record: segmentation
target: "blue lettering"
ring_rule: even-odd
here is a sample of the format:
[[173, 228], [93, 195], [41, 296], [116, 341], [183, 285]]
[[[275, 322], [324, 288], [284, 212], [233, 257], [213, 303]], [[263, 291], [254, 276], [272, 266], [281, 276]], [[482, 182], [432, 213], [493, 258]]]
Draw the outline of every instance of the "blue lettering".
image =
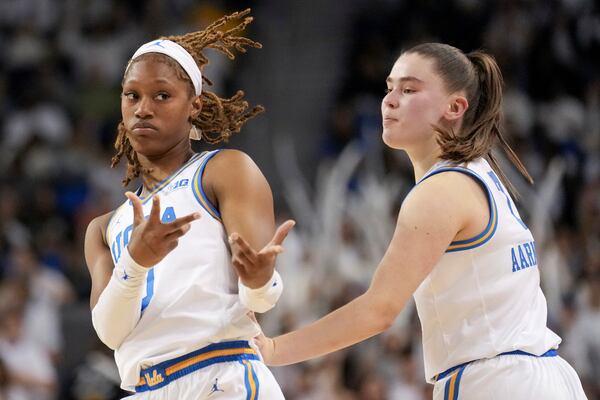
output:
[[176, 218], [175, 212], [173, 207], [167, 207], [164, 212], [161, 218], [161, 222], [165, 223], [168, 222], [174, 221]]
[[183, 179], [181, 180], [176, 182], [174, 186], [174, 189], [187, 186], [189, 183], [189, 179]]
[[511, 248], [512, 266], [512, 272], [516, 272], [516, 271], [520, 270], [520, 269], [515, 253], [514, 247], [512, 248]]
[[532, 266], [536, 264], [535, 260], [533, 256], [533, 252], [531, 248], [531, 244], [529, 243], [525, 243], [523, 246], [527, 255], [528, 261], [531, 267]]
[[522, 249], [520, 245], [517, 245], [518, 249], [520, 261], [521, 269], [522, 269], [526, 268], [530, 266], [527, 261], [523, 253]]
[[131, 233], [133, 229], [133, 225], [129, 225], [124, 231], [123, 238], [123, 247], [127, 247], [129, 240], [131, 236]]
[[118, 251], [118, 244], [116, 240], [114, 241], [113, 242], [111, 248], [112, 248], [111, 255], [112, 253], [113, 260], [115, 264], [118, 262], [118, 255], [117, 257]]
[[[524, 243], [511, 248], [512, 271], [515, 272], [526, 268], [531, 267], [537, 266], [537, 255], [535, 247], [535, 241]], [[516, 256], [518, 251], [518, 257]]]
[[[121, 256], [121, 249], [122, 251], [121, 242], [122, 232], [119, 232], [117, 235], [113, 244], [113, 249], [115, 261], [117, 263]], [[116, 249], [115, 247], [116, 244]]]

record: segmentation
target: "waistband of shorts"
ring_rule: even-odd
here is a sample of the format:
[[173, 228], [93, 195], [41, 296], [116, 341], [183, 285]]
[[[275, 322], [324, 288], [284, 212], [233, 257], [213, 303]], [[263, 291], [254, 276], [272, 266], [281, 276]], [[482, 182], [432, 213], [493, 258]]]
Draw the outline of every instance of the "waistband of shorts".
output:
[[[510, 355], [523, 355], [535, 357], [553, 357], [558, 355], [557, 349], [551, 349], [541, 355], [537, 355], [529, 353], [524, 351], [518, 350], [507, 352], [503, 352], [495, 356]], [[440, 380], [443, 379], [457, 370], [465, 366], [479, 360], [473, 360], [455, 366], [450, 368], [439, 374], [435, 375], [432, 379], [435, 383]]]
[[154, 366], [142, 369], [140, 373], [140, 379], [135, 387], [135, 393], [156, 390], [167, 385], [171, 382], [188, 374], [203, 368], [217, 363], [243, 361], [244, 360], [260, 360], [256, 351], [250, 347], [248, 341], [231, 341], [227, 342], [215, 343], [205, 347], [176, 358], [162, 362]]

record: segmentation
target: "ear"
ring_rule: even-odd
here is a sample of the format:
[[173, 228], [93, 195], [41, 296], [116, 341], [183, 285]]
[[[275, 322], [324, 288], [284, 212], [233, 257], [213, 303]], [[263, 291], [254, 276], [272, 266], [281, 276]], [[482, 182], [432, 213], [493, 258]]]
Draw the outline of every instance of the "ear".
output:
[[200, 113], [202, 108], [202, 104], [201, 97], [199, 94], [199, 96], [195, 96], [191, 104], [191, 113], [190, 117], [193, 119], [197, 117]]
[[444, 118], [450, 121], [456, 121], [462, 118], [469, 107], [467, 99], [461, 94], [450, 95], [447, 108], [444, 114]]

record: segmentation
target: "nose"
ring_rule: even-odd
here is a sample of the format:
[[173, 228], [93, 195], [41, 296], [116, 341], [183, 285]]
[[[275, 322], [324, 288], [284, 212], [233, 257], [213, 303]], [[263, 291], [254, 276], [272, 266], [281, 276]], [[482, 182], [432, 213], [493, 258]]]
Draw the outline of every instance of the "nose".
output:
[[135, 110], [135, 116], [140, 119], [146, 119], [152, 116], [153, 116], [153, 112], [151, 102], [151, 100], [146, 97], [142, 97], [137, 103], [137, 106]]
[[382, 101], [382, 108], [389, 108], [394, 109], [398, 107], [398, 100], [397, 95], [396, 95], [394, 90], [389, 91], [384, 97]]

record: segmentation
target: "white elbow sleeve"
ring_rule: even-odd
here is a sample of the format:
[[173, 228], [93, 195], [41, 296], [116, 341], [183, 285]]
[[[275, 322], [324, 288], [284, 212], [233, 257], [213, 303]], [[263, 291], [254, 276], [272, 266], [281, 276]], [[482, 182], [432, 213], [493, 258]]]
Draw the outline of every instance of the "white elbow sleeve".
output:
[[126, 247], [114, 269], [108, 284], [100, 296], [97, 303], [92, 311], [92, 320], [94, 328], [102, 342], [112, 349], [117, 349], [136, 325], [141, 315], [141, 301], [144, 294], [147, 274], [149, 269], [137, 264], [131, 257]]
[[253, 289], [246, 287], [239, 279], [238, 282], [239, 296], [242, 304], [250, 310], [259, 313], [263, 313], [274, 307], [281, 295], [283, 290], [283, 282], [278, 272], [274, 270], [272, 277], [263, 287]]

